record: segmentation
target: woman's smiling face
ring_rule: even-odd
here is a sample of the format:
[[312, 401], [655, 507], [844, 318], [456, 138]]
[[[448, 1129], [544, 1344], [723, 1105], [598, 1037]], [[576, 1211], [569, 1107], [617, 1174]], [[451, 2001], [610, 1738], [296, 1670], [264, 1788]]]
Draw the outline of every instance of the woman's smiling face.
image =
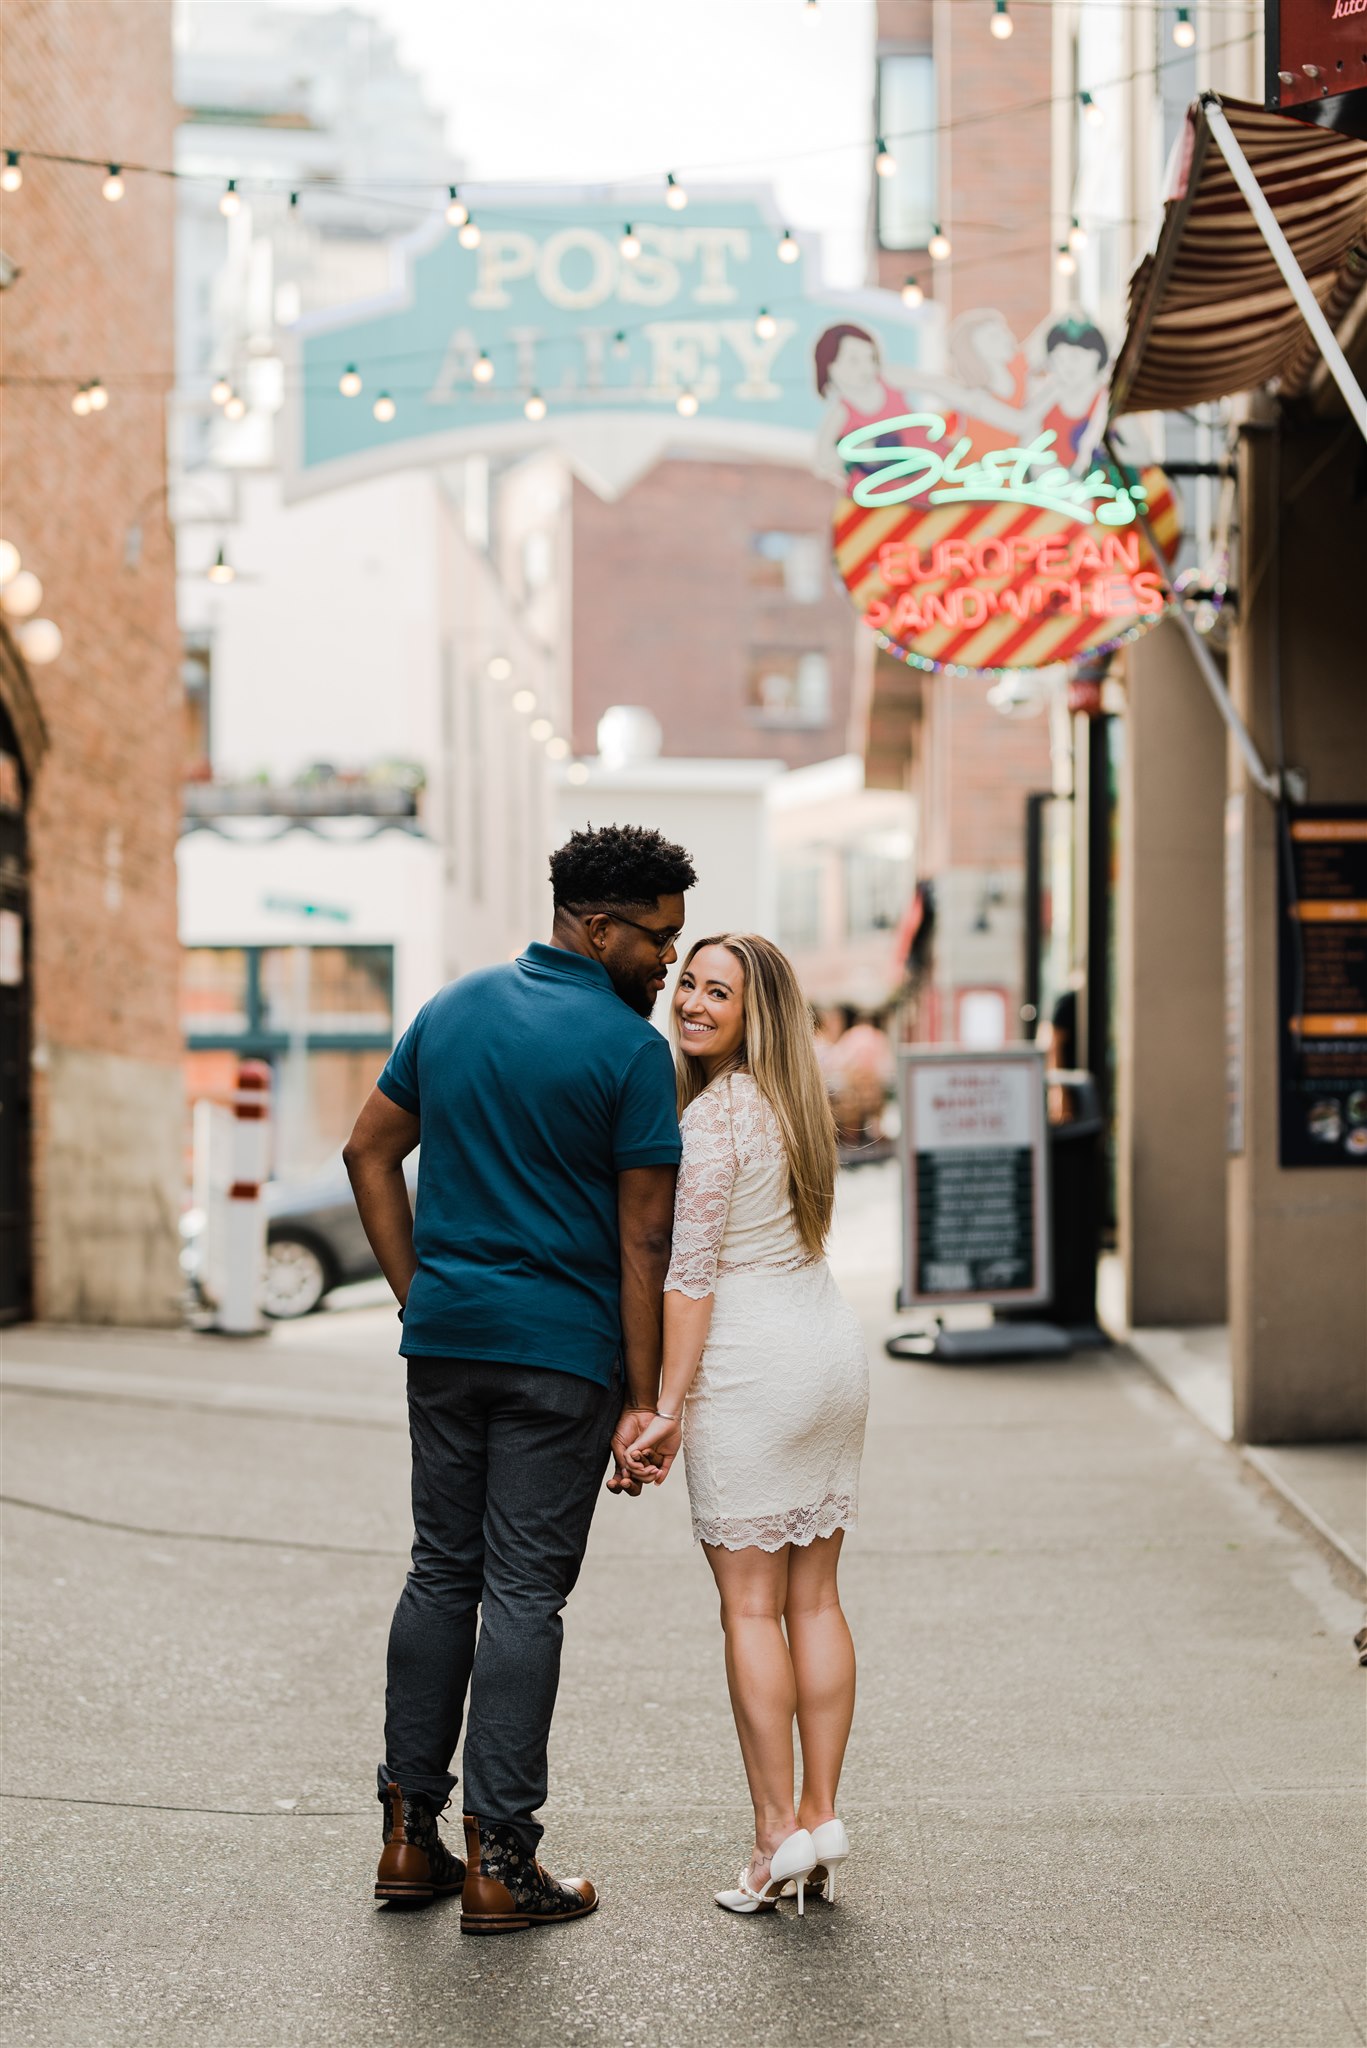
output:
[[724, 946], [714, 945], [700, 948], [681, 971], [673, 1001], [682, 1049], [689, 1055], [706, 1061], [711, 1066], [728, 1060], [741, 1048], [744, 1032], [743, 998], [744, 970], [741, 961]]

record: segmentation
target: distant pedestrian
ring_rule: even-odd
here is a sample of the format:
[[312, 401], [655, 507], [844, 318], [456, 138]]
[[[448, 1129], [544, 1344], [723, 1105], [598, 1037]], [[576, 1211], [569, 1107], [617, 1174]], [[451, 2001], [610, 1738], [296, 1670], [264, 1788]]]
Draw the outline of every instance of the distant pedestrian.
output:
[[[672, 1260], [666, 1282], [662, 1382], [656, 1417], [626, 1451], [628, 1469], [639, 1479], [663, 1483], [682, 1443], [694, 1527], [719, 1588], [731, 1700], [754, 1809], [755, 1844], [735, 1888], [716, 1893], [718, 1904], [738, 1914], [771, 1910], [785, 1887], [834, 1894], [837, 1868], [850, 1851], [835, 1799], [854, 1708], [855, 1652], [837, 1592], [837, 1567], [844, 1531], [853, 1526], [870, 1381], [860, 1324], [837, 1290], [823, 1253], [833, 1211], [837, 1161], [834, 1123], [817, 1061], [809, 1012], [787, 957], [762, 936], [735, 935], [700, 941], [684, 961], [673, 1000], [683, 1137]], [[794, 1719], [802, 1750], [802, 1800], [794, 1807]]]
[[[432, 997], [403, 1036], [360, 1116], [344, 1155], [367, 1236], [401, 1306], [413, 1459], [414, 1550], [389, 1640], [384, 1759], [377, 1774], [386, 1825], [375, 1896], [406, 1901], [462, 1891], [462, 1931], [492, 1934], [584, 1915], [598, 1904], [592, 1882], [552, 1878], [536, 1859], [561, 1649], [561, 1613], [581, 1564], [610, 1445], [613, 1491], [639, 1493], [641, 1480], [625, 1468], [629, 1445], [654, 1418], [679, 1135], [670, 1048], [647, 1021], [675, 953], [694, 870], [683, 849], [638, 826], [576, 833], [551, 859], [555, 919], [549, 945], [531, 943], [516, 962], [465, 975]], [[463, 1753], [466, 1865], [445, 1848], [436, 1823], [450, 1796], [467, 1689], [470, 1701]], [[422, 1140], [415, 1219], [411, 1213], [401, 1163]]]

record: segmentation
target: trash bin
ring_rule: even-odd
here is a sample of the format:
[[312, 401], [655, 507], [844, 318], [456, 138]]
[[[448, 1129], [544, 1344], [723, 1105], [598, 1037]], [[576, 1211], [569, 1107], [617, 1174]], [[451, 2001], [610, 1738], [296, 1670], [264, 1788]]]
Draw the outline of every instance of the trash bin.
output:
[[1069, 1332], [1075, 1343], [1108, 1343], [1097, 1322], [1096, 1287], [1104, 1202], [1103, 1146], [1105, 1129], [1095, 1077], [1084, 1071], [1053, 1071], [1045, 1076], [1051, 1117], [1048, 1125], [1050, 1222], [1053, 1253], [1053, 1285], [1049, 1301], [1020, 1309], [996, 1309], [997, 1319], [1053, 1323]]

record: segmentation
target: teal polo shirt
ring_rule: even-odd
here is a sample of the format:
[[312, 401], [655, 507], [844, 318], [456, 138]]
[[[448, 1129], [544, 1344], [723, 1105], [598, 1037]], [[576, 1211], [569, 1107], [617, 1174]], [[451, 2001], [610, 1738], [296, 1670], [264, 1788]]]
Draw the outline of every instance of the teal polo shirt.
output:
[[533, 942], [516, 962], [466, 974], [434, 995], [405, 1032], [377, 1082], [383, 1094], [420, 1120], [420, 1158], [413, 1230], [418, 1264], [403, 1315], [402, 1354], [500, 1361], [561, 1370], [607, 1385], [621, 1349], [617, 1174], [629, 1168], [678, 1164], [681, 1152], [672, 1057], [661, 1034], [618, 997], [604, 968], [586, 957]]

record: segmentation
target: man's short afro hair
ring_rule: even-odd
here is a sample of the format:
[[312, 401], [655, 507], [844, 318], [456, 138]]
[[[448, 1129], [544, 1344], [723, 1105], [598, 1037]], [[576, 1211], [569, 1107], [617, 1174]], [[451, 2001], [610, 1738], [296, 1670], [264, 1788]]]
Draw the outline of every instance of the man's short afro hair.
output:
[[612, 825], [577, 831], [550, 858], [554, 906], [581, 912], [616, 907], [653, 907], [659, 895], [685, 892], [697, 879], [688, 853], [653, 829], [632, 825]]

